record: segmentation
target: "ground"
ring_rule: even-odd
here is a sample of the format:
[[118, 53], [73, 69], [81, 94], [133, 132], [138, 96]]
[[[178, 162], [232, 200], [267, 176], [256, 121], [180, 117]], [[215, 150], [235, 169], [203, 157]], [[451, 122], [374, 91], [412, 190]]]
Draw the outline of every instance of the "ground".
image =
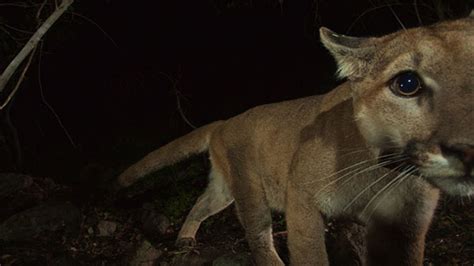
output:
[[[0, 265], [193, 265], [250, 265], [249, 249], [245, 241], [243, 231], [234, 214], [233, 206], [204, 222], [197, 236], [197, 246], [192, 249], [178, 249], [173, 246], [177, 233], [186, 215], [196, 198], [205, 187], [207, 166], [206, 157], [199, 156], [189, 161], [151, 175], [137, 186], [116, 193], [106, 188], [96, 188], [87, 192], [75, 192], [73, 188], [57, 184], [46, 178], [25, 178], [24, 186], [18, 192], [23, 199], [28, 199], [28, 193], [34, 194], [40, 203], [28, 203], [19, 208], [24, 210], [2, 215], [2, 224], [0, 224]], [[465, 199], [443, 197], [427, 238], [425, 265], [474, 265], [474, 215], [472, 211], [473, 204]], [[286, 237], [283, 215], [275, 213], [274, 218], [275, 243], [280, 254], [287, 262]], [[328, 227], [328, 237], [335, 233]]]

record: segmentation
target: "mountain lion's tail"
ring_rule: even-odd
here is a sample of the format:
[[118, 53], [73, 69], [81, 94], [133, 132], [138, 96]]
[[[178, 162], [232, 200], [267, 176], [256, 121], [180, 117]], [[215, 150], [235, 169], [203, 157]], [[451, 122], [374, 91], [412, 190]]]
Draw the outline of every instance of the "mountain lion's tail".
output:
[[142, 176], [157, 170], [165, 166], [173, 164], [190, 156], [191, 155], [206, 151], [208, 148], [210, 139], [212, 132], [222, 124], [222, 121], [217, 121], [197, 129], [184, 136], [177, 139], [154, 151], [145, 156], [143, 159], [131, 166], [118, 177], [118, 182], [120, 186], [125, 187], [129, 186]]

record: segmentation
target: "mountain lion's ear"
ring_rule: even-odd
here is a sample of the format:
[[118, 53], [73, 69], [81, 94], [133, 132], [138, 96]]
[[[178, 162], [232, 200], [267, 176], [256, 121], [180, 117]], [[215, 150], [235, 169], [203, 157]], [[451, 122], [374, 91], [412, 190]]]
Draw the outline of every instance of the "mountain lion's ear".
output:
[[338, 68], [338, 76], [341, 78], [347, 77], [350, 79], [361, 77], [366, 73], [375, 52], [375, 38], [363, 38], [351, 37], [334, 33], [334, 32], [324, 27], [320, 27], [320, 38], [325, 47], [329, 50], [337, 62]]

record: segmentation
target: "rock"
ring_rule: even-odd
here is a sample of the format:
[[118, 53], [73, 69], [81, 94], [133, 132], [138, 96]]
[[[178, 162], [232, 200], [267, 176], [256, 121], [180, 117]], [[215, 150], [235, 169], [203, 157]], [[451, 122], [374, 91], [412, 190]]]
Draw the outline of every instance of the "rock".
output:
[[46, 199], [51, 191], [57, 189], [57, 187], [51, 179], [45, 178], [33, 178], [33, 177], [21, 174], [9, 173], [0, 173], [0, 202], [8, 202], [8, 204], [2, 204], [2, 208], [0, 210], [0, 221], [4, 220], [14, 213], [16, 212], [25, 210]]
[[242, 253], [237, 253], [239, 254], [225, 255], [220, 257], [214, 260], [212, 263], [213, 266], [248, 266], [252, 265], [252, 260], [250, 254]]
[[[239, 261], [240, 256], [232, 255], [223, 256], [224, 252], [222, 247], [214, 246], [203, 246], [198, 248], [187, 248], [179, 250], [173, 257], [170, 263], [173, 266], [192, 266], [213, 265], [214, 261], [219, 260], [215, 263], [228, 262], [233, 261], [235, 262]], [[244, 264], [230, 264], [233, 265], [246, 265]], [[225, 265], [224, 263], [219, 265]]]
[[64, 255], [53, 258], [50, 262], [49, 260], [48, 264], [50, 266], [78, 266], [82, 265], [78, 260], [68, 255]]
[[115, 232], [117, 228], [117, 223], [112, 221], [109, 221], [103, 220], [99, 222], [97, 226], [99, 232], [99, 236], [109, 236], [115, 233]]
[[152, 238], [157, 237], [162, 235], [167, 234], [171, 224], [169, 219], [165, 216], [157, 212], [151, 204], [147, 204], [143, 206], [143, 211], [141, 216], [142, 226], [143, 231], [147, 236]]
[[181, 254], [174, 257], [171, 263], [172, 266], [198, 266], [209, 265], [212, 261], [212, 259], [205, 255], [196, 253], [191, 251], [190, 252]]
[[39, 241], [46, 243], [52, 239], [60, 239], [66, 234], [74, 234], [78, 232], [81, 224], [81, 213], [75, 206], [68, 202], [63, 203], [45, 204], [23, 211], [12, 216], [0, 224], [0, 241], [7, 242], [32, 242], [36, 243]]
[[154, 247], [151, 243], [146, 240], [145, 239], [137, 250], [129, 265], [134, 266], [153, 266], [155, 261], [156, 260], [162, 255], [162, 251], [159, 250], [155, 248]]
[[4, 199], [9, 197], [30, 186], [33, 182], [33, 178], [29, 176], [19, 174], [9, 173], [3, 173], [1, 174], [0, 175], [0, 198]]
[[114, 168], [110, 167], [97, 163], [92, 162], [85, 165], [80, 171], [79, 178], [80, 184], [84, 189], [89, 190], [92, 188], [98, 188], [103, 189], [106, 191], [110, 191], [110, 185], [115, 179], [117, 175], [115, 172]]

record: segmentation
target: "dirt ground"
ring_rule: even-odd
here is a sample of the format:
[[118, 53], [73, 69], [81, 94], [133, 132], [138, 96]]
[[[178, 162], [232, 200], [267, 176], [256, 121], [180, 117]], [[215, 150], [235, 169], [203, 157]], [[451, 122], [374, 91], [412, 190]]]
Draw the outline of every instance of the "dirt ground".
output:
[[[197, 235], [197, 246], [192, 249], [176, 249], [174, 243], [179, 229], [194, 201], [206, 185], [206, 163], [199, 159], [152, 176], [136, 188], [114, 194], [102, 189], [97, 189], [84, 196], [84, 192], [76, 193], [73, 189], [66, 187], [55, 187], [48, 197], [44, 197], [44, 205], [53, 202], [71, 202], [65, 208], [78, 208], [77, 229], [65, 233], [64, 224], [47, 229], [47, 234], [36, 234], [28, 240], [14, 239], [0, 240], [0, 265], [164, 265], [252, 265], [242, 228], [237, 220], [232, 206], [204, 222]], [[427, 237], [426, 246], [425, 265], [474, 265], [474, 221], [473, 204], [465, 199], [443, 197], [432, 225]], [[274, 236], [277, 249], [283, 259], [287, 262], [286, 238], [283, 214], [274, 214]], [[10, 218], [3, 218], [3, 227]], [[26, 219], [27, 214], [18, 216]], [[54, 222], [47, 220], [48, 226]], [[0, 238], [3, 232], [0, 225]], [[330, 229], [327, 234], [332, 234]]]

